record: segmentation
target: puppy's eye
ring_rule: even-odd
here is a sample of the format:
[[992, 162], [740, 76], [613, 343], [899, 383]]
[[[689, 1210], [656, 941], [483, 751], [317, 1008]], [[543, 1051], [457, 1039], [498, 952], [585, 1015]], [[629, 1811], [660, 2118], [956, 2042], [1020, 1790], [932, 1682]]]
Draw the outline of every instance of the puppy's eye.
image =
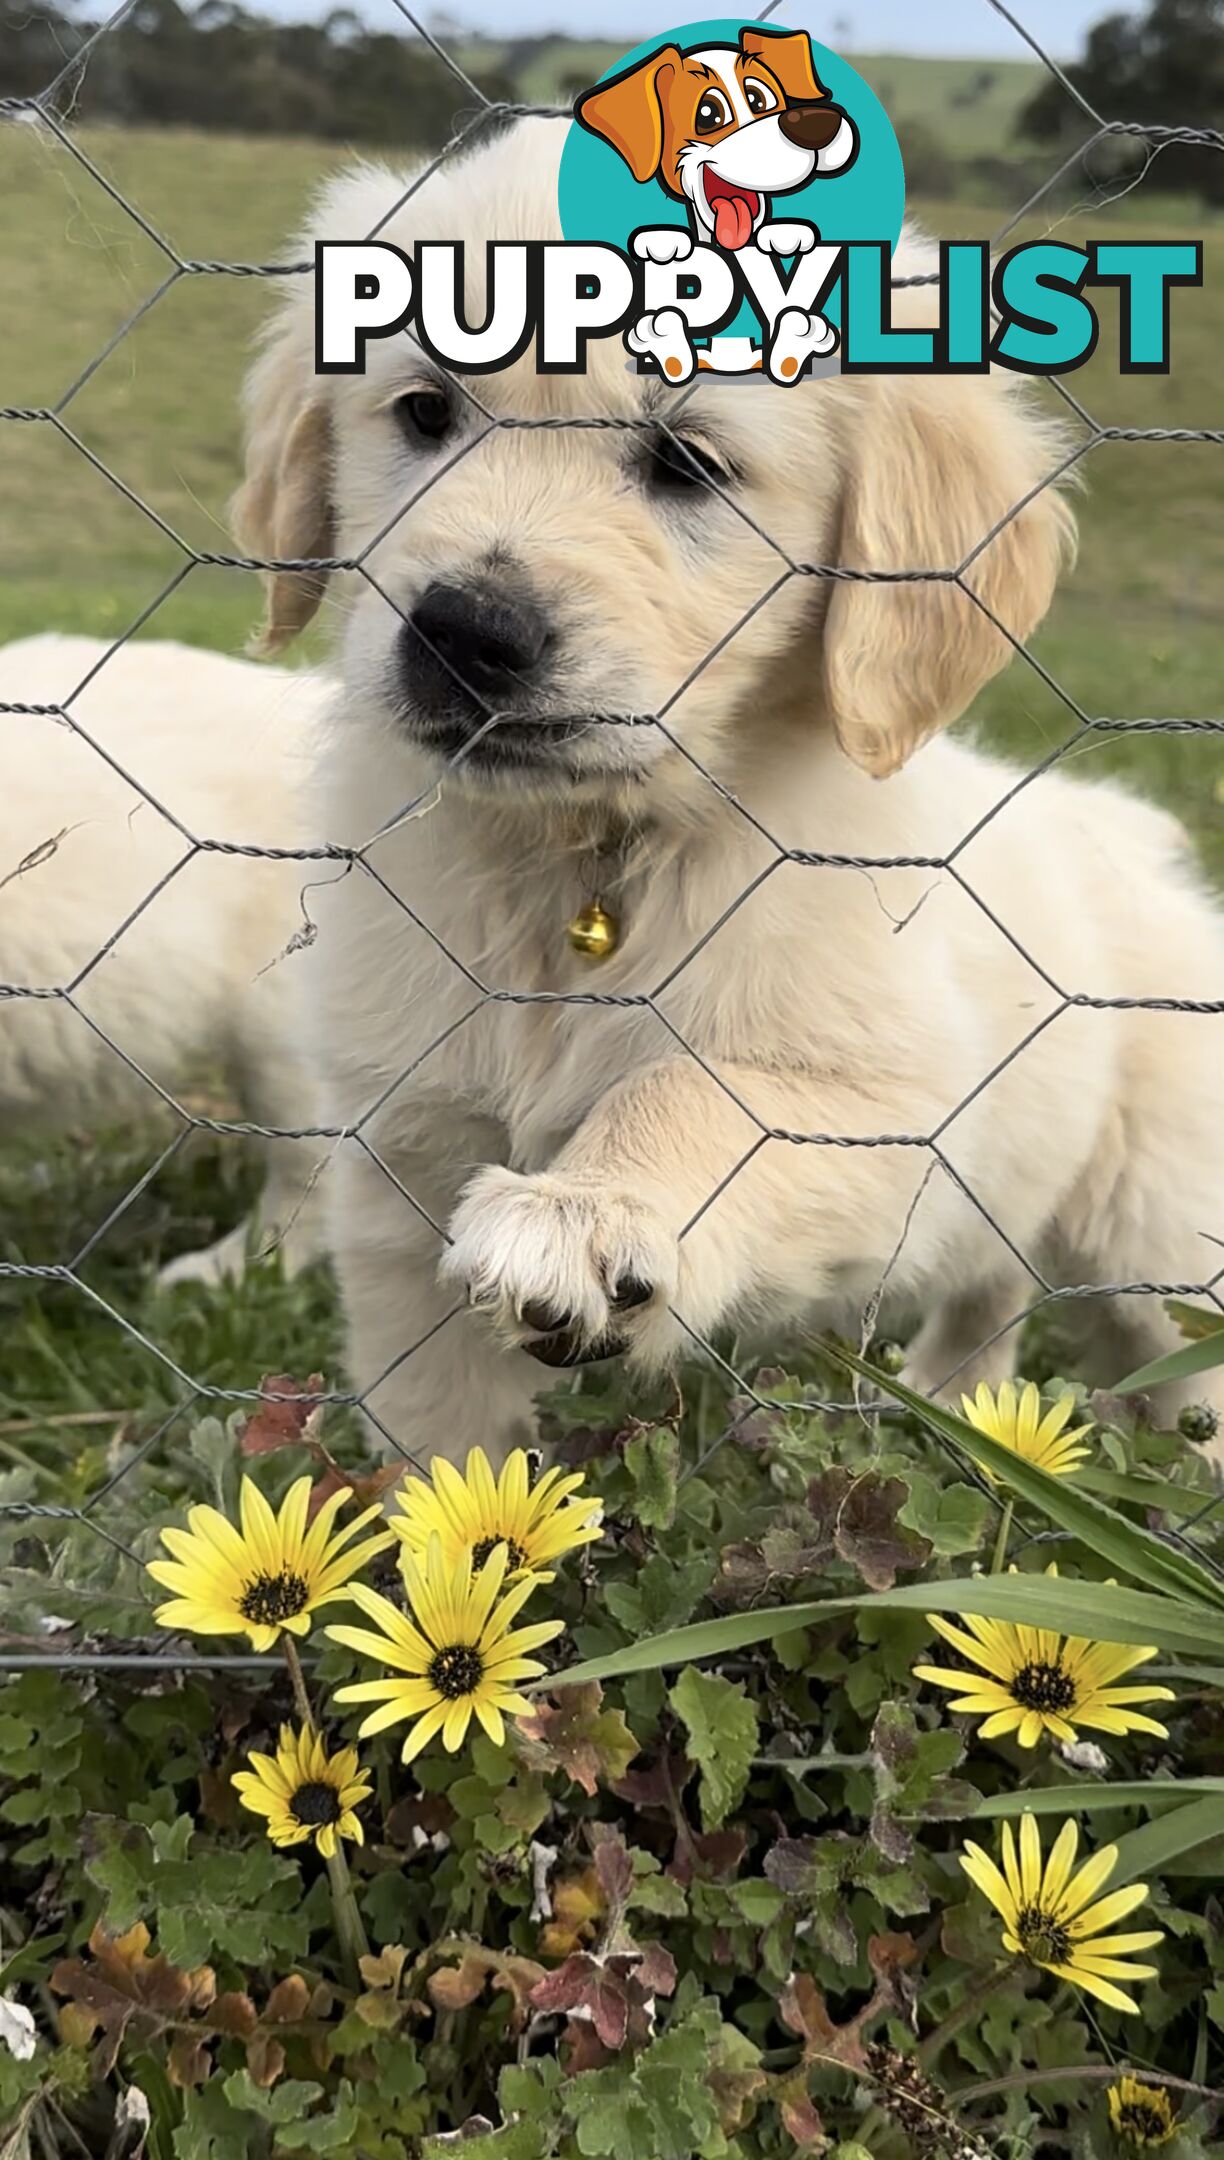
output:
[[733, 477], [722, 462], [711, 452], [694, 442], [660, 432], [650, 446], [646, 471], [647, 483], [654, 493], [674, 497], [685, 495], [709, 495], [711, 486], [726, 489]]
[[391, 409], [402, 432], [412, 443], [439, 444], [452, 432], [455, 417], [451, 399], [443, 389], [422, 389], [410, 392], [396, 399]]
[[729, 123], [732, 116], [727, 100], [721, 92], [716, 90], [706, 90], [697, 108], [695, 121], [696, 131], [700, 134], [709, 134]]
[[776, 95], [767, 85], [756, 79], [748, 79], [744, 84], [745, 99], [750, 111], [757, 116], [763, 115], [777, 108], [778, 102]]

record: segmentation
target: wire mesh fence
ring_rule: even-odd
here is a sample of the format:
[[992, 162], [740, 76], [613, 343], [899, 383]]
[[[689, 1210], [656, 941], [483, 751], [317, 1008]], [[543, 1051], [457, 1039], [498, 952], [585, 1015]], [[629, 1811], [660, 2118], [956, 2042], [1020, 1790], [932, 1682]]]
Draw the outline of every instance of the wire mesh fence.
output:
[[[924, 1179], [950, 1179], [1012, 1257], [1031, 1290], [980, 1345], [981, 1350], [1046, 1308], [1078, 1299], [1199, 1297], [1224, 1315], [1224, 1267], [1205, 1267], [1199, 1280], [1060, 1283], [1052, 1280], [959, 1170], [946, 1143], [957, 1118], [1068, 1012], [1142, 1009], [1207, 1018], [1224, 1013], [1224, 999], [1099, 996], [1088, 983], [1058, 979], [977, 891], [966, 853], [1020, 794], [1092, 742], [1131, 734], [1224, 734], [1224, 719], [1173, 716], [1129, 719], [1095, 715], [985, 603], [970, 580], [974, 565], [1037, 494], [1065, 480], [1104, 446], [1224, 444], [1224, 428], [1110, 426], [1062, 380], [1050, 384], [1075, 432], [1067, 453], [954, 564], [883, 572], [801, 559], [731, 501], [776, 559], [776, 576], [659, 707], [633, 723], [653, 730], [707, 787], [754, 825], [770, 859], [732, 904], [740, 909], [762, 882], [788, 864], [849, 876], [915, 869], [949, 879], [970, 906], [980, 909], [1048, 994], [1049, 1006], [1008, 1053], [930, 1129], [872, 1134], [793, 1130], [764, 1121], [667, 1014], [661, 1002], [670, 983], [718, 935], [727, 915], [710, 924], [663, 979], [632, 995], [602, 993], [595, 978], [578, 990], [540, 990], [486, 980], [382, 877], [371, 852], [382, 833], [422, 810], [429, 791], [402, 805], [365, 845], [260, 846], [239, 834], [198, 831], [90, 730], [79, 709], [90, 684], [194, 576], [214, 569], [253, 580], [261, 573], [348, 574], [401, 614], [372, 565], [376, 550], [434, 487], [499, 429], [635, 430], [642, 421], [601, 411], [546, 419], [498, 414], [482, 398], [479, 377], [448, 374], [455, 394], [476, 418], [469, 438], [354, 555], [270, 556], [198, 548], [152, 505], [74, 428], [72, 408], [94, 375], [173, 289], [192, 279], [309, 280], [314, 262], [197, 259], [181, 251], [95, 162], [64, 114], [100, 43], [137, 2], [126, 0], [36, 96], [0, 99], [0, 117], [40, 131], [77, 165], [158, 252], [165, 274], [51, 404], [0, 408], [7, 427], [45, 430], [156, 528], [175, 554], [172, 575], [60, 702], [0, 704], [5, 728], [51, 720], [107, 765], [176, 835], [180, 850], [169, 867], [66, 981], [0, 981], [0, 1015], [25, 1001], [51, 1001], [71, 1014], [174, 1120], [173, 1138], [80, 1247], [55, 1263], [0, 1261], [0, 1277], [53, 1284], [94, 1305], [169, 1377], [179, 1400], [78, 1507], [8, 1500], [0, 1517], [77, 1526], [118, 1549], [137, 1571], [141, 1560], [107, 1526], [108, 1505], [122, 1483], [196, 1413], [262, 1401], [257, 1373], [248, 1388], [220, 1388], [197, 1376], [84, 1277], [92, 1251], [196, 1132], [359, 1152], [445, 1244], [449, 1233], [381, 1155], [371, 1131], [382, 1104], [421, 1070], [454, 1032], [491, 1004], [639, 1007], [665, 1030], [674, 1056], [692, 1060], [752, 1124], [751, 1143], [683, 1226], [685, 1237], [765, 1147], [911, 1149], [925, 1157]], [[673, 708], [758, 613], [799, 580], [825, 586], [844, 579], [897, 583], [941, 582], [982, 613], [1066, 715], [1063, 738], [1022, 771], [949, 849], [907, 856], [825, 852], [784, 845], [758, 822], [673, 728]], [[414, 1047], [411, 1061], [352, 1121], [292, 1125], [206, 1115], [179, 1099], [87, 1008], [85, 988], [174, 881], [203, 856], [326, 865], [377, 884], [463, 982], [468, 999], [459, 1019]], [[997, 247], [1110, 138], [1120, 136], [1142, 147], [1144, 167], [1172, 145], [1224, 150], [1224, 133], [1210, 128], [1157, 126], [1102, 116], [1002, 0], [983, 0], [1058, 84], [1084, 124], [1081, 142], [992, 234]], [[404, 26], [450, 72], [459, 116], [446, 146], [416, 172], [371, 234], [371, 239], [446, 166], [489, 133], [523, 117], [567, 116], [566, 108], [489, 99], [449, 48], [402, 0], [393, 0]], [[0, 1671], [47, 1663], [64, 1669], [195, 1670], [266, 1664], [260, 1657], [206, 1656], [165, 1635], [139, 1651], [0, 1647]], [[679, 1305], [672, 1316], [692, 1346], [733, 1384], [740, 1420], [774, 1402], [726, 1352], [691, 1327]], [[410, 1438], [385, 1422], [373, 1402], [385, 1372], [358, 1389], [326, 1388], [307, 1400], [352, 1407], [386, 1449], [413, 1462]], [[659, 425], [681, 460], [689, 454], [674, 424], [694, 390], [674, 393]], [[880, 1405], [813, 1397], [811, 1407], [877, 1418]], [[427, 1332], [471, 1324], [462, 1296]], [[888, 1271], [862, 1314], [865, 1345], [877, 1316]], [[483, 712], [480, 735], [499, 726], [498, 710], [466, 683]], [[422, 1349], [408, 1326], [394, 1365], [401, 1367]], [[758, 20], [784, 13], [786, 0], [770, 0]]]

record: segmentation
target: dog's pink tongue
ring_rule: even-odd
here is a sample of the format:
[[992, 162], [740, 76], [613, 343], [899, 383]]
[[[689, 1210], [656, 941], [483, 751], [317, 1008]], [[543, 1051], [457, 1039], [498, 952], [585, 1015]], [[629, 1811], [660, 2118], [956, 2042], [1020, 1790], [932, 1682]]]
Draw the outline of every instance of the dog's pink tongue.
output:
[[751, 234], [752, 219], [746, 200], [740, 196], [724, 196], [717, 199], [714, 208], [716, 242], [724, 251], [735, 251], [745, 245]]

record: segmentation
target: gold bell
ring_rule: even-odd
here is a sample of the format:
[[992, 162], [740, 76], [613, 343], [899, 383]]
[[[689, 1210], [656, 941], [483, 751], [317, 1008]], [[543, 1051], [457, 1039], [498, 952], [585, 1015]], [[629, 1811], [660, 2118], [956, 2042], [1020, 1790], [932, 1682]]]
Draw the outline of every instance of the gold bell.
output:
[[569, 923], [567, 933], [572, 949], [585, 957], [598, 960], [608, 957], [616, 950], [620, 936], [619, 920], [596, 901], [583, 908]]

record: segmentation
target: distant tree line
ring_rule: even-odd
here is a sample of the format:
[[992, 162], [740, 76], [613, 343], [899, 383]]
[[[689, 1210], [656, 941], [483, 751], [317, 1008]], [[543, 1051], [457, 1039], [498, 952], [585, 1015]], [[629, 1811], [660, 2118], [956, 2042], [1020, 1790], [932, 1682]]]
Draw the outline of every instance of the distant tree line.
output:
[[[36, 96], [68, 66], [58, 104], [80, 118], [185, 125], [244, 133], [304, 134], [366, 144], [439, 147], [479, 101], [410, 26], [372, 31], [349, 7], [337, 7], [321, 20], [289, 23], [252, 12], [234, 0], [142, 0], [98, 41], [77, 69], [70, 65], [98, 25], [80, 6], [110, 12], [103, 0], [0, 0], [0, 96]], [[1224, 114], [1224, 0], [1151, 0], [1145, 14], [1112, 14], [1089, 32], [1083, 58], [1066, 66], [1065, 76], [1104, 120], [1180, 128], [1219, 128]], [[966, 155], [957, 142], [956, 113], [970, 109], [994, 88], [994, 71], [985, 67], [954, 95], [946, 117], [895, 114], [913, 194], [933, 198], [962, 194], [1014, 196], [1017, 185], [1036, 190], [1049, 175], [1051, 152], [1069, 156], [1092, 132], [1092, 122], [1052, 72], [1020, 113], [1015, 139], [984, 156]], [[440, 25], [443, 41], [490, 100], [514, 102], [542, 47], [556, 48], [555, 37], [508, 39], [495, 67], [472, 67], [459, 24]], [[1208, 202], [1224, 203], [1224, 151], [1217, 145], [1176, 145], [1154, 157], [1144, 187], [1197, 193]], [[1121, 133], [1096, 144], [1087, 163], [1090, 177], [1111, 184], [1142, 168], [1144, 145]], [[556, 78], [562, 100], [587, 86], [583, 56], [576, 45], [571, 68], [561, 55]], [[1077, 167], [1062, 191], [1082, 189], [1083, 174]]]
[[[1065, 68], [1069, 80], [1105, 122], [1133, 121], [1160, 127], [1220, 130], [1224, 123], [1224, 0], [1154, 0], [1146, 15], [1112, 14], [1089, 31], [1084, 57]], [[1161, 149], [1144, 174], [1144, 188], [1196, 193], [1212, 204], [1224, 203], [1224, 146], [1175, 144]], [[1022, 130], [1032, 139], [1069, 151], [1090, 135], [1092, 123], [1061, 84], [1051, 75], [1021, 115]], [[1119, 175], [1140, 169], [1145, 147], [1139, 137], [1109, 137], [1090, 153], [1092, 174], [1108, 179], [1112, 167]]]
[[[320, 20], [292, 23], [253, 14], [231, 0], [203, 0], [189, 8], [174, 0], [137, 0], [135, 7], [94, 45], [80, 67], [70, 68], [57, 103], [81, 119], [190, 126], [244, 133], [300, 134], [364, 143], [439, 146], [451, 133], [457, 118], [477, 111], [479, 102], [436, 54], [404, 24], [403, 34], [368, 29], [348, 8], [337, 8]], [[50, 0], [0, 0], [0, 96], [37, 96], [81, 52], [97, 23]], [[472, 78], [491, 100], [512, 100], [515, 93], [509, 76], [485, 69]]]

